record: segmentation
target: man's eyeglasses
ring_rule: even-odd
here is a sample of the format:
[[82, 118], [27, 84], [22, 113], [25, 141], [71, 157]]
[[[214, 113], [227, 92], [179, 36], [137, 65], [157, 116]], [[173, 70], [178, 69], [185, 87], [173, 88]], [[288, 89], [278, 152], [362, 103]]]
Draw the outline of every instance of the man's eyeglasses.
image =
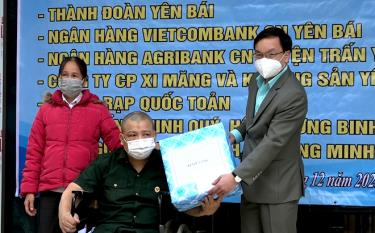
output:
[[271, 53], [265, 53], [255, 52], [253, 55], [255, 59], [262, 59], [264, 57], [269, 59], [273, 59], [278, 55], [284, 53], [284, 51], [280, 51], [282, 52], [275, 53], [269, 52]]

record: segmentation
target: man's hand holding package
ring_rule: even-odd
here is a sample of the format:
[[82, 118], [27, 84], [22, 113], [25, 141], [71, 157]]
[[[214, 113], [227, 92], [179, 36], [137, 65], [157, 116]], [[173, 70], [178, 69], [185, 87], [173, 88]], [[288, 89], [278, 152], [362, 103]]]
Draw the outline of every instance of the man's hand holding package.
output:
[[234, 189], [238, 183], [235, 181], [233, 176], [232, 173], [229, 173], [222, 175], [219, 177], [212, 183], [214, 186], [213, 188], [209, 190], [209, 194], [212, 195], [225, 196], [234, 190]]
[[217, 210], [220, 206], [221, 203], [223, 199], [224, 198], [220, 196], [219, 198], [215, 199], [214, 199], [212, 195], [208, 195], [203, 201], [201, 204], [201, 206], [196, 207], [185, 212], [188, 214], [192, 216], [197, 217], [213, 215]]

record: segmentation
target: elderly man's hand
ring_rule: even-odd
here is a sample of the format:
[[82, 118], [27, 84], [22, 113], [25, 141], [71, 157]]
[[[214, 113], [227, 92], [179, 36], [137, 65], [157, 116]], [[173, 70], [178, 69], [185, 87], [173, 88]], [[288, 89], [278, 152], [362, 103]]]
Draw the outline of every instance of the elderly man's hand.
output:
[[200, 214], [203, 216], [206, 216], [214, 214], [220, 206], [221, 202], [222, 202], [223, 198], [222, 196], [216, 199], [214, 199], [212, 195], [208, 195], [204, 200], [202, 203], [201, 207], [202, 209]]
[[80, 222], [79, 217], [77, 214], [74, 214], [74, 218], [70, 213], [71, 212], [66, 212], [59, 214], [59, 224], [61, 229], [63, 233], [72, 233], [76, 231], [77, 224], [81, 223]]

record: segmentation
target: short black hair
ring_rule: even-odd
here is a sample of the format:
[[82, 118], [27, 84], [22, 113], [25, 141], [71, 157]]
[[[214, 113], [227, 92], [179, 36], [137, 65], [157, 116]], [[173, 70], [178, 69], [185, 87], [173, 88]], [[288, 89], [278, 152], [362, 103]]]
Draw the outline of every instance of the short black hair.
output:
[[154, 124], [152, 119], [147, 113], [140, 111], [135, 111], [128, 114], [123, 118], [121, 126], [121, 129], [123, 129], [123, 127], [128, 120], [139, 122], [139, 121], [148, 120], [152, 125], [153, 130], [154, 128]]
[[283, 52], [287, 51], [291, 51], [292, 47], [292, 40], [290, 36], [286, 33], [285, 33], [283, 29], [275, 27], [270, 27], [265, 29], [258, 34], [254, 40], [254, 50], [256, 45], [260, 40], [267, 38], [278, 37], [280, 41], [281, 47], [282, 45]]

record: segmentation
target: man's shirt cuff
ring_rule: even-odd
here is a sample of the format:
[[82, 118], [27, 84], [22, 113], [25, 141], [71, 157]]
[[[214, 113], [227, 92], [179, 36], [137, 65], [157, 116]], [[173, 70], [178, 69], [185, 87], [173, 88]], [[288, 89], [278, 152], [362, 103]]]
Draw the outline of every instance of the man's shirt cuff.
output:
[[233, 129], [233, 130], [229, 132], [234, 136], [236, 144], [237, 143], [239, 143], [243, 141], [243, 138], [241, 134], [237, 129]]

